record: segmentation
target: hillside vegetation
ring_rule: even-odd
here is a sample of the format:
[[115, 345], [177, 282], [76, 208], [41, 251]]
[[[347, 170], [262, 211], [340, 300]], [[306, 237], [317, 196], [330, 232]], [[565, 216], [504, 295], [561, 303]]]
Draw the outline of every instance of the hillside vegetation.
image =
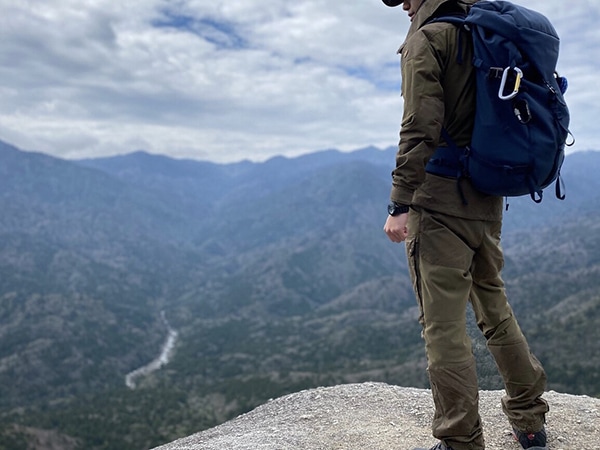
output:
[[[52, 430], [63, 448], [142, 450], [215, 425], [281, 395], [306, 388], [367, 381], [379, 381], [402, 386], [427, 387], [424, 356], [415, 303], [407, 273], [403, 246], [391, 244], [382, 232], [394, 150], [365, 149], [350, 153], [327, 151], [292, 159], [276, 158], [263, 163], [218, 164], [169, 158], [140, 152], [118, 157], [81, 161], [66, 161], [0, 144], [0, 449], [25, 450], [34, 430]], [[600, 332], [597, 326], [600, 306], [599, 152], [569, 155], [563, 169], [568, 199], [559, 203], [549, 190], [541, 206], [525, 198], [511, 199], [503, 234], [506, 257], [505, 277], [512, 304], [531, 345], [549, 373], [549, 388], [566, 393], [600, 396]], [[157, 357], [168, 334], [161, 312], [177, 332], [176, 351], [166, 367], [138, 380], [134, 390], [125, 387], [125, 375]], [[471, 320], [482, 390], [501, 388], [500, 379]]]

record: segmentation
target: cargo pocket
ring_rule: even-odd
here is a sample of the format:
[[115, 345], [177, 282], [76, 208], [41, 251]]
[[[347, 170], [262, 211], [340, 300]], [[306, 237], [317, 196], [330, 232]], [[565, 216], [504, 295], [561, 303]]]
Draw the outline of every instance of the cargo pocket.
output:
[[[409, 223], [409, 230], [413, 230], [406, 241], [406, 249], [408, 262], [408, 266], [413, 288], [419, 309], [419, 316], [418, 320], [422, 327], [425, 327], [424, 318], [422, 295], [421, 276], [419, 264], [419, 248], [420, 244], [418, 231], [414, 232], [417, 228]], [[411, 217], [408, 219], [418, 219], [421, 215], [414, 210], [410, 212]], [[416, 224], [414, 220], [412, 224]]]

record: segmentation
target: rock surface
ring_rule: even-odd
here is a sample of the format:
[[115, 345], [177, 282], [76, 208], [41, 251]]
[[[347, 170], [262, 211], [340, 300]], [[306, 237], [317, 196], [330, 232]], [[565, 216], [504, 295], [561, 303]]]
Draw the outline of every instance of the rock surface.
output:
[[[156, 448], [155, 450], [381, 450], [410, 450], [418, 446], [429, 448], [436, 442], [430, 433], [430, 424], [433, 413], [433, 404], [429, 390], [391, 386], [380, 382], [346, 385], [302, 391], [273, 400], [249, 412], [219, 426]], [[590, 450], [600, 448], [600, 399], [550, 392], [543, 397], [550, 403], [550, 412], [547, 417], [548, 445], [551, 450]], [[500, 400], [505, 391], [480, 391], [480, 412], [483, 422], [487, 450], [521, 449], [510, 434], [510, 428], [501, 409]]]

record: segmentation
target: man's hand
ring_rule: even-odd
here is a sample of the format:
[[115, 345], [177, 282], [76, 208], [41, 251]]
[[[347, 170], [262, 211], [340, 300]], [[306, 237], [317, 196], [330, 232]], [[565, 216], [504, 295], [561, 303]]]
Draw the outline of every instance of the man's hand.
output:
[[404, 213], [396, 216], [389, 215], [384, 226], [384, 231], [392, 242], [400, 243], [404, 241], [408, 234], [407, 224], [408, 220], [408, 213]]

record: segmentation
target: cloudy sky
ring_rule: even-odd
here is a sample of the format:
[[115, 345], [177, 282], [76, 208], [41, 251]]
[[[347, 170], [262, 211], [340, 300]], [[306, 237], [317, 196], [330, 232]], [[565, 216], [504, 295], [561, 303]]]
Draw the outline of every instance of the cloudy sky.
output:
[[[24, 149], [40, 151], [64, 158], [83, 158], [120, 154], [142, 149], [171, 156], [225, 162], [247, 159], [259, 161], [275, 155], [291, 156], [329, 148], [352, 150], [374, 144], [382, 148], [396, 144], [402, 105], [399, 93], [399, 60], [395, 53], [409, 24], [401, 8], [388, 8], [379, 0], [63, 0], [0, 0], [0, 139]], [[541, 11], [552, 20], [562, 40], [559, 71], [569, 79], [567, 98], [572, 114], [572, 130], [577, 139], [574, 150], [598, 149], [595, 120], [600, 116], [600, 0], [516, 0], [522, 4]]]

